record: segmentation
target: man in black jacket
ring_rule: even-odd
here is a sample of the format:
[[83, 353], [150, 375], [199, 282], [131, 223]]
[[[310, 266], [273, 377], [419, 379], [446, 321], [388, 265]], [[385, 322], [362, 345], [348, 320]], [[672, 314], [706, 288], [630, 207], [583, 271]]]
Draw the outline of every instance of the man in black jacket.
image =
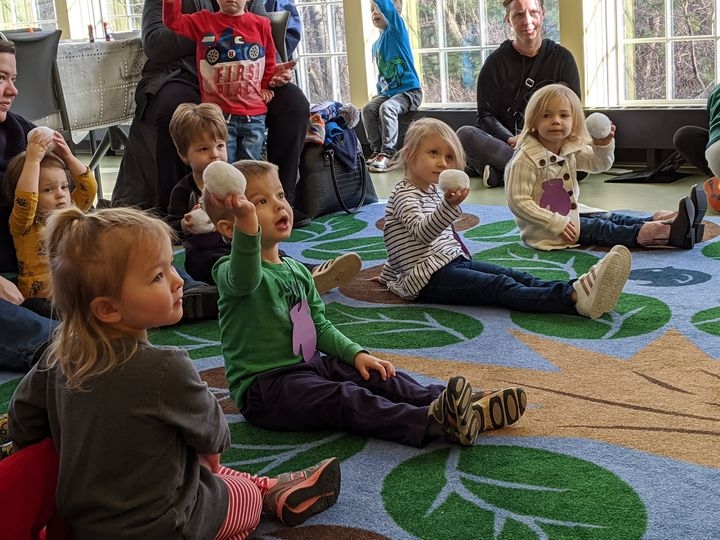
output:
[[478, 174], [482, 174], [486, 187], [503, 186], [504, 167], [512, 157], [518, 134], [522, 130], [524, 122], [523, 114], [526, 103], [533, 91], [539, 87], [554, 82], [564, 82], [580, 97], [580, 83], [578, 69], [570, 51], [550, 39], [542, 39], [542, 26], [545, 14], [543, 0], [503, 0], [506, 11], [505, 21], [509, 23], [515, 34], [514, 39], [503, 42], [484, 62], [477, 80], [477, 103], [478, 121], [477, 126], [462, 126], [457, 133], [467, 154], [468, 167]]

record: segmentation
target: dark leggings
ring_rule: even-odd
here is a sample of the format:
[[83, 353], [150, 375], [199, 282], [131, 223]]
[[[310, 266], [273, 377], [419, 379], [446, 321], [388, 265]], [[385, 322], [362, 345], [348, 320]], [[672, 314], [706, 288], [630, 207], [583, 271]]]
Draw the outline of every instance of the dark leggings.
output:
[[709, 139], [709, 134], [707, 129], [697, 126], [683, 126], [676, 131], [673, 137], [673, 143], [675, 148], [687, 162], [703, 171], [711, 177], [713, 174], [709, 167], [705, 156], [705, 152]]

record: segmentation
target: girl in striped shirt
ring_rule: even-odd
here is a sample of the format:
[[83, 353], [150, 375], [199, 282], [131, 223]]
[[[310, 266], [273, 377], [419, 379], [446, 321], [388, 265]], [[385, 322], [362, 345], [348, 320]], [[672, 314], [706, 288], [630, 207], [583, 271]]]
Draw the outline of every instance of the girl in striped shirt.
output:
[[456, 188], [443, 193], [437, 185], [440, 172], [449, 169], [464, 169], [465, 159], [461, 144], [453, 130], [446, 124], [434, 118], [423, 118], [410, 125], [405, 138], [405, 144], [397, 159], [404, 166], [405, 176], [397, 184], [389, 197], [385, 213], [384, 239], [389, 258], [382, 270], [380, 281], [401, 298], [429, 303], [489, 306], [502, 306], [516, 311], [576, 314], [595, 319], [614, 309], [630, 271], [631, 259], [629, 251], [621, 246], [616, 246], [586, 273], [571, 281], [551, 281], [539, 279], [527, 273], [479, 260], [474, 260], [453, 227], [453, 223], [461, 214], [460, 205], [469, 193], [469, 188]]

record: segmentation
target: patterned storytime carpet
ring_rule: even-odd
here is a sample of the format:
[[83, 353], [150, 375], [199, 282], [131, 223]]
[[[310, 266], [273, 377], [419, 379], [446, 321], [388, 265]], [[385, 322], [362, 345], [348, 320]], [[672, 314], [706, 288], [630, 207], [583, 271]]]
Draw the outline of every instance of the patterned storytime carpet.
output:
[[[522, 384], [530, 401], [524, 417], [511, 428], [485, 434], [475, 447], [465, 449], [438, 441], [421, 450], [343, 433], [273, 433], [246, 425], [228, 397], [215, 320], [154, 331], [152, 342], [187, 347], [200, 372], [224, 407], [232, 426], [233, 447], [223, 455], [223, 462], [236, 468], [269, 475], [306, 466], [332, 454], [342, 458], [343, 489], [336, 506], [292, 530], [265, 518], [253, 537], [293, 539], [558, 539], [720, 539], [720, 258], [720, 219], [706, 219], [705, 241], [691, 251], [657, 249], [633, 251], [633, 271], [615, 312], [594, 321], [575, 316], [525, 314], [498, 308], [431, 306], [402, 302], [373, 282], [385, 258], [382, 231], [384, 205], [365, 206], [357, 215], [331, 215], [295, 232], [285, 251], [299, 260], [321, 261], [352, 250], [363, 258], [363, 272], [352, 284], [325, 295], [328, 317], [347, 335], [424, 382], [445, 381], [453, 374], [462, 373], [479, 389]], [[579, 276], [601, 257], [607, 249], [583, 249], [546, 253], [524, 247], [507, 208], [468, 205], [456, 226], [475, 257], [519, 268], [547, 278], [568, 279]], [[10, 380], [0, 387], [0, 405], [4, 408], [16, 381]]]

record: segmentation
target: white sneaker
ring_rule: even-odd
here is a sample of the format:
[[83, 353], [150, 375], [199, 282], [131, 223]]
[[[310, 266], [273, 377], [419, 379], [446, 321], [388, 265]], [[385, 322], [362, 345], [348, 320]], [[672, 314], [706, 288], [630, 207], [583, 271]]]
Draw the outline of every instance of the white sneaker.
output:
[[366, 166], [370, 167], [375, 161], [377, 158], [379, 154], [377, 152], [373, 152], [366, 160]]
[[613, 247], [607, 255], [592, 267], [576, 281], [573, 285], [577, 295], [576, 309], [579, 314], [592, 319], [597, 319], [605, 313], [612, 311], [615, 307], [630, 273], [632, 260], [630, 252], [626, 247], [617, 245]]
[[316, 288], [320, 294], [324, 294], [334, 288], [349, 282], [360, 272], [362, 264], [361, 258], [356, 253], [350, 252], [329, 260], [315, 267], [311, 272]]
[[379, 173], [382, 172], [386, 172], [390, 167], [390, 159], [387, 155], [380, 153], [368, 168], [371, 172], [375, 172]]

